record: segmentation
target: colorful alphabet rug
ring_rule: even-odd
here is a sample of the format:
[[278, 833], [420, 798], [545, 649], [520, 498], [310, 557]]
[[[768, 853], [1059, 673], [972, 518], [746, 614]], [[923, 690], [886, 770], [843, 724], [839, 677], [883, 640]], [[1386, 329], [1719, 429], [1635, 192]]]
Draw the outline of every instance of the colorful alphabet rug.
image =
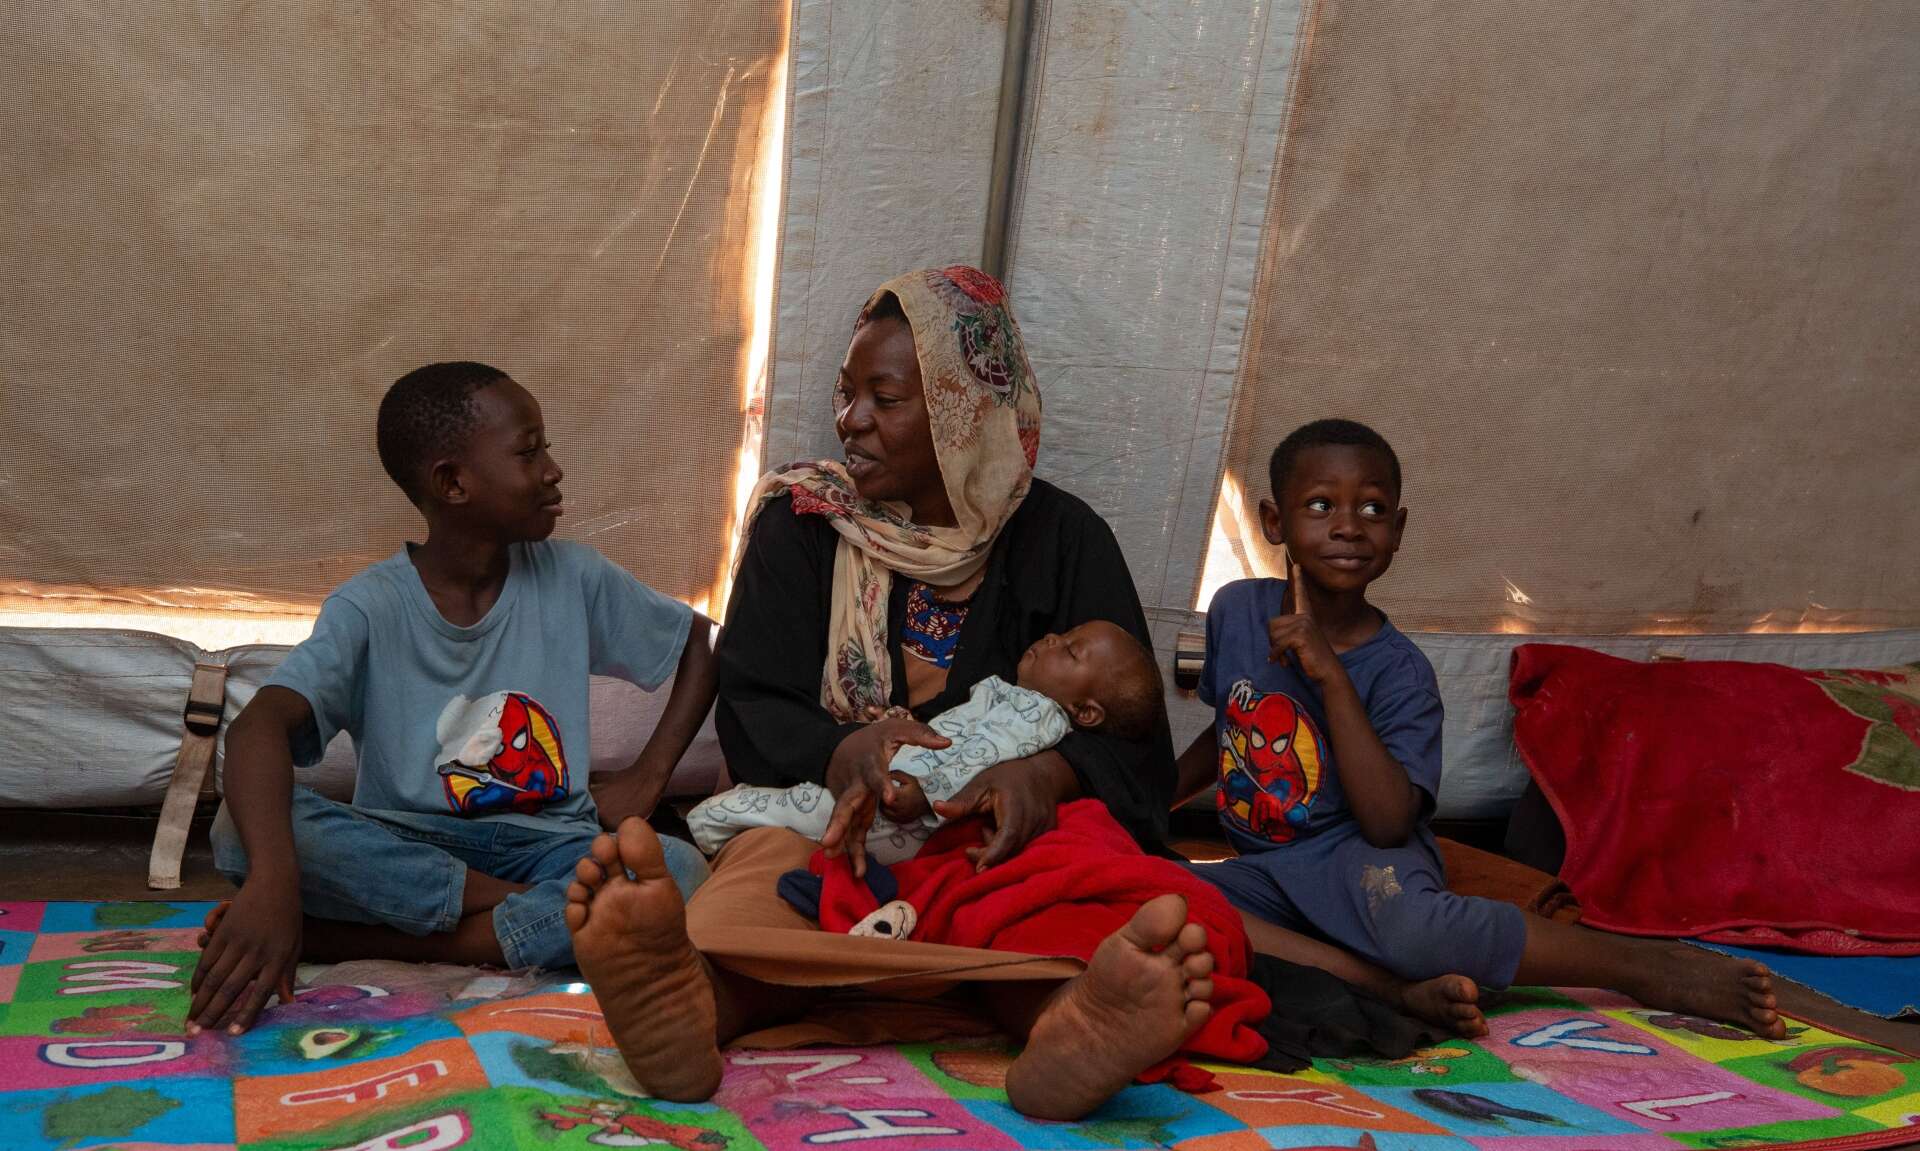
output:
[[1164, 1085], [1131, 1087], [1084, 1122], [1033, 1123], [1009, 1109], [1001, 1084], [1011, 1056], [1000, 1047], [959, 1044], [728, 1051], [725, 1082], [711, 1104], [677, 1105], [645, 1099], [626, 1075], [592, 997], [578, 981], [462, 975], [454, 984], [399, 978], [380, 983], [315, 979], [243, 1037], [181, 1034], [196, 929], [209, 905], [149, 903], [0, 903], [0, 1149], [300, 1148], [315, 1151], [452, 1151], [457, 1148], [658, 1147], [694, 1151], [855, 1147], [915, 1151], [1179, 1147], [1193, 1151], [1362, 1147], [1382, 1151], [1587, 1151], [1788, 1146], [1868, 1149], [1920, 1141], [1920, 1060], [1800, 1024], [1778, 1044], [1700, 1020], [1648, 1011], [1614, 995], [1534, 989], [1505, 994], [1493, 1003], [1487, 1039], [1443, 1043], [1396, 1062], [1324, 1060], [1293, 1076], [1219, 1066], [1219, 1090], [1194, 1097]]

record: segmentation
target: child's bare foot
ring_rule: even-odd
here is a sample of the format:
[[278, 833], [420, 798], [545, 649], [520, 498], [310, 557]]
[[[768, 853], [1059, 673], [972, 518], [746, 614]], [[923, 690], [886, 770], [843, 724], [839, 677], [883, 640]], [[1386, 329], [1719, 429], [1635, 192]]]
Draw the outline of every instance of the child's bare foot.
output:
[[1646, 943], [1637, 947], [1640, 958], [1633, 974], [1618, 989], [1650, 1007], [1725, 1022], [1750, 1029], [1763, 1038], [1784, 1039], [1787, 1030], [1778, 1013], [1769, 970], [1756, 961], [1724, 956], [1686, 945]]
[[716, 1012], [712, 985], [704, 961], [693, 948], [686, 933], [684, 903], [666, 867], [658, 837], [642, 819], [629, 816], [614, 834], [600, 834], [577, 868], [565, 914], [573, 939], [576, 961], [592, 987], [616, 1043], [636, 1081], [656, 1098], [687, 1102], [705, 1101], [718, 1089], [723, 1069], [716, 1042]]
[[1128, 924], [1100, 943], [1086, 971], [1055, 992], [1031, 1027], [1027, 1045], [1007, 1071], [1006, 1086], [1010, 1103], [1023, 1114], [1044, 1119], [1077, 1120], [1101, 1105], [1146, 1069], [1172, 1054], [1211, 1014], [1213, 958], [1206, 948], [1206, 929], [1187, 920], [1186, 900], [1178, 895], [1162, 895], [1141, 906]]
[[1409, 1015], [1461, 1037], [1471, 1039], [1486, 1035], [1489, 1031], [1479, 1003], [1479, 990], [1472, 978], [1459, 974], [1449, 974], [1405, 985], [1400, 994], [1400, 1006]]

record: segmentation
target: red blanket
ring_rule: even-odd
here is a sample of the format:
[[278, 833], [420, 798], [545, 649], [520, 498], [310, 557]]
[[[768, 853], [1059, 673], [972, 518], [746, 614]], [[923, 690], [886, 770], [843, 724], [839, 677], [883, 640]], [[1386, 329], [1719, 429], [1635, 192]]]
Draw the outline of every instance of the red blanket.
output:
[[[918, 918], [911, 938], [919, 941], [1087, 960], [1101, 941], [1125, 924], [1144, 902], [1164, 893], [1185, 895], [1191, 920], [1204, 925], [1216, 964], [1211, 1018], [1181, 1048], [1187, 1054], [1250, 1064], [1266, 1053], [1268, 1043], [1253, 1028], [1269, 1011], [1268, 995], [1247, 979], [1251, 950], [1239, 915], [1218, 891], [1171, 861], [1146, 855], [1097, 800], [1081, 800], [1060, 807], [1057, 828], [1036, 838], [1012, 860], [977, 874], [964, 849], [982, 843], [985, 824], [975, 819], [944, 826], [913, 859], [892, 866], [901, 899], [915, 907]], [[823, 879], [819, 919], [824, 930], [845, 932], [879, 906], [866, 882], [854, 878], [847, 857], [829, 860], [816, 851], [809, 868]], [[1176, 1062], [1163, 1065], [1144, 1079], [1172, 1078], [1186, 1090], [1200, 1090], [1212, 1082], [1209, 1076]]]
[[1561, 877], [1579, 899], [1586, 923], [1635, 935], [1706, 936], [1714, 941], [1780, 946], [1826, 953], [1920, 954], [1920, 666], [1889, 671], [1804, 671], [1777, 665], [1724, 662], [1640, 664], [1573, 647], [1525, 644], [1515, 652], [1510, 689], [1519, 752], [1560, 818], [1568, 843]]

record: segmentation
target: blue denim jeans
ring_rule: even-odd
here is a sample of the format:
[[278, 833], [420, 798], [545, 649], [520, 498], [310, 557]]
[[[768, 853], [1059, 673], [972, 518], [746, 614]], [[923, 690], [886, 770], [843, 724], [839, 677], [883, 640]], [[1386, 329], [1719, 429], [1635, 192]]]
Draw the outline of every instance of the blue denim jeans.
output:
[[[494, 929], [509, 968], [573, 966], [571, 938], [564, 919], [567, 888], [597, 831], [543, 831], [501, 822], [440, 814], [357, 809], [297, 785], [292, 790], [292, 830], [299, 863], [302, 912], [315, 918], [390, 926], [416, 936], [452, 931], [458, 923], [468, 867], [508, 882], [532, 884], [529, 890], [509, 896], [492, 910]], [[236, 884], [246, 877], [248, 860], [226, 806], [222, 806], [211, 829], [216, 867]], [[710, 872], [700, 852], [686, 841], [661, 837], [667, 867], [683, 897], [689, 897]]]

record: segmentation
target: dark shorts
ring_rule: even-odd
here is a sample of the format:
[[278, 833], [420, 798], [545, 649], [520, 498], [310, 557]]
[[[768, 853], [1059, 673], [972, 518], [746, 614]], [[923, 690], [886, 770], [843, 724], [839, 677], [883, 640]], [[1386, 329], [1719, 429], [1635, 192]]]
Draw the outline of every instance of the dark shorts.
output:
[[1416, 980], [1458, 972], [1487, 987], [1506, 987], [1513, 981], [1526, 941], [1524, 914], [1511, 904], [1450, 893], [1436, 849], [1424, 828], [1403, 847], [1384, 849], [1370, 846], [1355, 828], [1338, 828], [1284, 847], [1219, 862], [1188, 865], [1200, 876], [1220, 889], [1238, 910], [1272, 924], [1334, 943], [1401, 977]]

